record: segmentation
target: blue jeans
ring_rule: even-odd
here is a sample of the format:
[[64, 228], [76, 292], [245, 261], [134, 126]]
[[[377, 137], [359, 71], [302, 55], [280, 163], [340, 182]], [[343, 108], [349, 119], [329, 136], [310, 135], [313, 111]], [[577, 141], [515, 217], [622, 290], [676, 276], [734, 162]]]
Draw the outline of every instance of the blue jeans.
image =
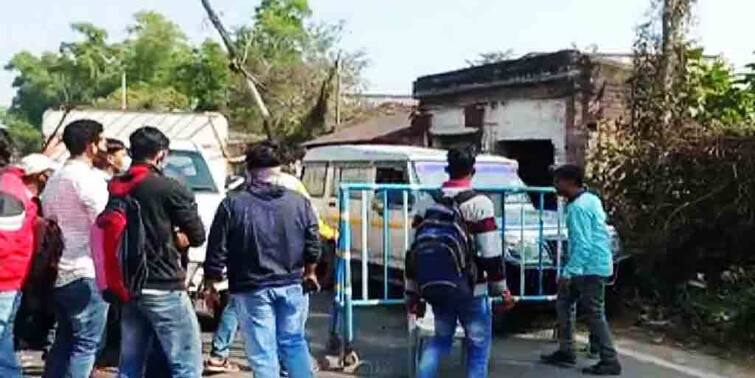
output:
[[168, 291], [161, 293], [143, 294], [138, 298], [123, 305], [121, 324], [121, 359], [119, 371], [119, 378], [139, 378], [143, 376], [147, 360], [154, 349], [156, 341], [165, 353], [170, 374], [174, 378], [199, 378], [202, 372], [202, 356], [199, 324], [187, 293], [183, 291]]
[[239, 322], [237, 309], [235, 307], [235, 302], [233, 297], [231, 297], [222, 313], [221, 318], [214, 336], [212, 342], [211, 357], [220, 358], [224, 359], [228, 358], [231, 345], [233, 344], [236, 332], [237, 332]]
[[21, 301], [21, 293], [16, 290], [12, 291], [0, 291], [0, 377], [5, 377], [12, 378], [21, 377], [21, 369], [16, 358], [14, 347], [14, 337], [13, 326], [16, 314]]
[[93, 279], [84, 278], [72, 282], [53, 291], [53, 301], [56, 313], [57, 325], [54, 342], [46, 361], [44, 377], [88, 378], [93, 368], [97, 350], [106, 322], [108, 305], [102, 298]]
[[248, 292], [233, 294], [245, 338], [247, 357], [256, 378], [278, 378], [280, 374], [279, 355], [291, 378], [313, 377], [308, 346], [305, 339], [304, 318], [308, 312], [309, 298], [303, 292], [301, 284], [280, 287], [260, 289]]
[[492, 319], [491, 304], [487, 296], [473, 298], [450, 306], [440, 306], [432, 308], [435, 318], [435, 334], [423, 351], [419, 365], [417, 377], [422, 378], [435, 377], [441, 359], [450, 353], [458, 319], [465, 331], [466, 339], [465, 345], [467, 356], [466, 366], [467, 370], [466, 377], [471, 378], [482, 378], [487, 377], [488, 363], [490, 351]]

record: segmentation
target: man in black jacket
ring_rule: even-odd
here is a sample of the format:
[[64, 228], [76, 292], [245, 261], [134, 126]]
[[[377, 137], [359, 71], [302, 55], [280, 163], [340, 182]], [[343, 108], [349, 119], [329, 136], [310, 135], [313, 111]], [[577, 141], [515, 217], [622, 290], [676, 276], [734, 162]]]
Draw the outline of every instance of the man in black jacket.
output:
[[130, 137], [130, 151], [133, 161], [132, 166], [125, 175], [114, 178], [110, 185], [110, 192], [129, 193], [140, 204], [146, 239], [147, 281], [139, 297], [122, 307], [122, 328], [120, 377], [142, 377], [146, 360], [153, 344], [157, 342], [164, 351], [171, 377], [200, 377], [202, 372], [201, 342], [199, 325], [185, 289], [185, 271], [181, 263], [182, 256], [176, 246], [176, 239], [187, 239], [190, 246], [200, 246], [205, 240], [205, 230], [198, 213], [193, 193], [178, 181], [163, 175], [162, 167], [169, 153], [169, 140], [161, 131], [152, 127], [144, 127], [135, 131]]
[[279, 358], [286, 367], [290, 376], [295, 378], [312, 376], [308, 347], [304, 335], [304, 318], [307, 314], [308, 300], [305, 290], [317, 290], [318, 286], [315, 271], [321, 248], [318, 233], [318, 222], [309, 200], [301, 194], [261, 179], [261, 175], [267, 168], [280, 166], [280, 159], [271, 145], [264, 142], [249, 148], [246, 159], [250, 182], [244, 191], [230, 194], [219, 206], [211, 228], [204, 268], [207, 288], [222, 279], [224, 269], [228, 266], [229, 287], [238, 312], [245, 338], [248, 359], [256, 378], [279, 378]]

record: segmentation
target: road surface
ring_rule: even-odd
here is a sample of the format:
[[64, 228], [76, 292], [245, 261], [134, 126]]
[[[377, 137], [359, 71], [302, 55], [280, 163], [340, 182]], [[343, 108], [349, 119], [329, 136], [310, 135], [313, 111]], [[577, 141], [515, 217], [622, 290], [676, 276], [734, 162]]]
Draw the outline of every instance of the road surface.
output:
[[[383, 308], [361, 309], [356, 311], [357, 346], [364, 363], [357, 372], [358, 376], [388, 377], [407, 377], [408, 366], [406, 325], [401, 308]], [[624, 370], [623, 377], [738, 377], [755, 376], [752, 372], [716, 358], [698, 353], [662, 346], [644, 344], [619, 335], [617, 341]], [[566, 369], [547, 366], [538, 363], [539, 354], [553, 350], [556, 346], [550, 338], [551, 332], [542, 331], [504, 337], [496, 336], [493, 343], [490, 372], [490, 377], [526, 377], [549, 378], [582, 377], [580, 368], [596, 362], [581, 358], [577, 368]], [[308, 326], [310, 345], [315, 356], [321, 356], [324, 352], [330, 314], [327, 298], [323, 296], [314, 298]], [[442, 368], [442, 377], [462, 377], [460, 350], [458, 342], [451, 356]], [[23, 351], [21, 355], [28, 376], [40, 376], [42, 364], [39, 352]], [[237, 340], [230, 354], [234, 360], [246, 366], [242, 340]], [[337, 378], [352, 376], [341, 372], [320, 371], [318, 377]], [[212, 375], [218, 378], [248, 377], [253, 375], [247, 370], [241, 373]], [[207, 348], [212, 335], [206, 332], [203, 336]], [[105, 374], [100, 376], [109, 377], [115, 374]]]

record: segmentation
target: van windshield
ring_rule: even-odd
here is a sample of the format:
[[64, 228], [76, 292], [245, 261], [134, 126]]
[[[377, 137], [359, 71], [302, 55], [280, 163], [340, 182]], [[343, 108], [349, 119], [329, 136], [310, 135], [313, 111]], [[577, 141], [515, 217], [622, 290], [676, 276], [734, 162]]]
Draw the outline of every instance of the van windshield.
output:
[[[497, 163], [476, 163], [475, 168], [476, 172], [472, 182], [473, 186], [504, 186], [517, 187], [525, 185], [518, 176], [516, 170], [512, 165]], [[448, 180], [448, 174], [445, 172], [446, 162], [415, 162], [415, 168], [420, 184], [427, 185], [435, 185], [440, 186], [444, 181]], [[531, 205], [530, 197], [523, 193], [511, 194], [506, 196], [506, 204], [526, 204]], [[493, 202], [499, 202], [497, 199]]]
[[218, 191], [206, 162], [200, 153], [195, 151], [177, 150], [172, 150], [168, 156], [164, 172], [166, 176], [174, 178], [188, 186], [192, 191], [199, 192], [216, 192]]

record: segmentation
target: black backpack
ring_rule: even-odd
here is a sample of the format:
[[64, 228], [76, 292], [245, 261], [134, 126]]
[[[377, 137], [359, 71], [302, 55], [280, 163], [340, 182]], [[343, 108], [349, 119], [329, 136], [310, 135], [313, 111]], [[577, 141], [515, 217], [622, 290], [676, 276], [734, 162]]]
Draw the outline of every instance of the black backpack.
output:
[[25, 295], [40, 299], [44, 304], [50, 298], [58, 275], [58, 266], [64, 247], [62, 233], [56, 221], [45, 218], [38, 218], [35, 231], [36, 235], [36, 242], [34, 256], [33, 254], [31, 265], [24, 288]]
[[420, 296], [431, 305], [440, 305], [472, 297], [477, 271], [475, 260], [476, 256], [476, 247], [459, 206], [477, 196], [476, 192], [469, 190], [452, 197], [445, 197], [438, 193], [432, 195], [436, 202], [427, 209], [424, 217], [417, 228], [409, 256], [414, 267]]
[[125, 303], [139, 296], [147, 280], [146, 232], [142, 221], [141, 208], [139, 202], [128, 194], [121, 196], [111, 194], [105, 210], [99, 215], [92, 230], [93, 252], [97, 274], [97, 282], [105, 300], [111, 303]]

